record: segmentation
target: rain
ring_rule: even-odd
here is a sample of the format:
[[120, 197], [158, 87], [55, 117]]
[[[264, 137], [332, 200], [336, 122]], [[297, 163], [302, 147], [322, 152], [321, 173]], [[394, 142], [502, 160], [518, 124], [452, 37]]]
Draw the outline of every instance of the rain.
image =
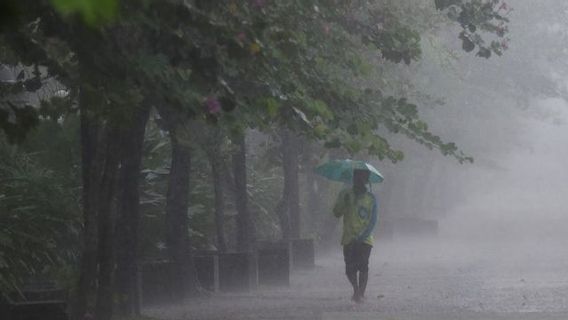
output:
[[562, 0], [359, 0], [346, 2], [333, 0], [244, 0], [240, 1], [158, 0], [5, 0], [0, 5], [0, 320], [111, 320], [264, 319], [491, 320], [568, 320], [568, 198], [568, 147], [568, 3]]

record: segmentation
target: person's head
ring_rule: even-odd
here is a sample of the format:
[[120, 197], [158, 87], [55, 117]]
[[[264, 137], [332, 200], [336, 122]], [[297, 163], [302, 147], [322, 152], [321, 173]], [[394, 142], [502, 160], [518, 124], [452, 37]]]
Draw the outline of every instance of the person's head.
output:
[[362, 169], [355, 169], [353, 172], [353, 186], [356, 187], [363, 187], [369, 182], [370, 172], [370, 171]]

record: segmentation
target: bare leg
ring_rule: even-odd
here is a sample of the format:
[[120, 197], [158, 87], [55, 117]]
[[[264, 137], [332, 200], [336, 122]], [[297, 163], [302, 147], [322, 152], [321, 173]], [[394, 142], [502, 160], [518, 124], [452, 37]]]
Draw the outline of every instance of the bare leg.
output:
[[344, 246], [345, 272], [346, 275], [353, 288], [353, 292], [352, 301], [358, 301], [359, 295], [359, 289], [357, 275], [358, 268], [356, 263], [355, 256], [356, 252], [353, 244], [349, 244]]
[[359, 290], [358, 294], [359, 300], [362, 300], [364, 297], [365, 292], [367, 284], [368, 278], [368, 272], [359, 272], [359, 280], [358, 284]]
[[347, 273], [347, 277], [353, 288], [353, 293], [352, 300], [357, 301], [359, 300], [359, 287], [357, 279], [357, 272], [355, 271], [353, 272], [351, 272]]

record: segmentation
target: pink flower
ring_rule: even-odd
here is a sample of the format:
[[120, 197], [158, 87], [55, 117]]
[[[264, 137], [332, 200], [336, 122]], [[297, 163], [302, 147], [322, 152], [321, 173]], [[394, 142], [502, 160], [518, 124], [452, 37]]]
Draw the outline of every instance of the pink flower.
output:
[[508, 8], [507, 3], [505, 2], [503, 2], [499, 8], [499, 10], [507, 10]]
[[220, 112], [221, 112], [221, 104], [217, 98], [211, 96], [209, 97], [208, 97], [205, 104], [206, 104], [207, 111], [211, 114], [216, 114]]
[[499, 37], [503, 37], [504, 36], [507, 31], [508, 33], [508, 29], [505, 25], [505, 27], [499, 26], [497, 27], [496, 28], [496, 33]]
[[329, 34], [331, 30], [331, 27], [327, 24], [326, 23], [323, 27], [324, 32], [325, 34]]

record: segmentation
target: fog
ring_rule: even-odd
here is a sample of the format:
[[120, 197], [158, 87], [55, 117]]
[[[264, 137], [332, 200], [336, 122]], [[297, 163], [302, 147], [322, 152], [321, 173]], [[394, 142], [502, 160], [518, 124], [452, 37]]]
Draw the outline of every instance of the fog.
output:
[[[530, 1], [518, 0], [508, 2], [514, 9], [511, 18], [511, 46], [504, 56], [485, 60], [461, 52], [453, 31], [439, 34], [450, 58], [446, 60], [443, 53], [425, 44], [423, 61], [400, 71], [401, 76], [411, 78], [415, 88], [406, 93], [425, 93], [444, 101], [419, 108], [432, 131], [455, 143], [466, 153], [476, 158], [473, 164], [461, 164], [402, 137], [391, 135], [388, 140], [405, 152], [405, 160], [395, 164], [384, 161], [372, 161], [385, 174], [385, 182], [375, 187], [380, 201], [380, 224], [396, 224], [400, 218], [437, 221], [438, 231], [422, 235], [394, 232], [386, 237], [381, 228], [374, 234], [378, 239], [372, 253], [368, 302], [362, 306], [352, 306], [345, 301], [350, 286], [343, 278], [344, 267], [339, 244], [328, 251], [318, 252], [315, 270], [295, 273], [290, 288], [279, 290], [267, 289], [234, 301], [235, 296], [221, 296], [213, 302], [203, 300], [190, 304], [194, 314], [206, 318], [219, 306], [226, 309], [212, 314], [227, 315], [254, 314], [261, 318], [375, 319], [379, 314], [397, 319], [566, 319], [568, 263], [565, 244], [568, 239], [568, 172], [566, 166], [568, 154], [568, 4], [561, 0]], [[172, 315], [181, 315], [186, 308], [167, 311]], [[164, 314], [164, 309], [156, 309], [153, 314]]]
[[[507, 312], [536, 313], [535, 320], [550, 317], [549, 313], [564, 313], [568, 261], [565, 244], [568, 239], [568, 192], [566, 161], [568, 154], [568, 68], [567, 64], [568, 46], [568, 4], [563, 1], [542, 1], [509, 1], [514, 8], [511, 18], [511, 47], [503, 57], [484, 60], [461, 53], [455, 43], [452, 31], [442, 35], [450, 51], [460, 56], [448, 66], [440, 69], [439, 58], [426, 47], [424, 61], [407, 72], [413, 76], [417, 89], [444, 99], [444, 104], [421, 108], [421, 112], [431, 126], [432, 131], [457, 143], [460, 148], [475, 158], [474, 164], [460, 164], [401, 138], [392, 138], [406, 154], [405, 160], [394, 165], [384, 162], [374, 162], [385, 173], [386, 181], [377, 188], [382, 202], [381, 214], [384, 220], [391, 221], [401, 217], [438, 220], [438, 234], [423, 238], [395, 234], [391, 239], [380, 241], [373, 253], [374, 270], [379, 274], [373, 281], [381, 282], [374, 289], [380, 293], [382, 310], [405, 308], [400, 300], [405, 300], [409, 312], [419, 313], [425, 310], [473, 310], [477, 312]], [[467, 314], [464, 319], [477, 317]]]
[[[383, 191], [388, 204], [385, 209], [388, 216], [407, 215], [417, 217], [431, 217], [440, 220], [440, 237], [452, 237], [471, 240], [473, 246], [476, 241], [492, 241], [496, 246], [502, 241], [566, 240], [568, 221], [565, 208], [568, 204], [565, 194], [568, 175], [565, 169], [568, 131], [568, 104], [566, 96], [568, 69], [566, 65], [566, 35], [568, 31], [566, 5], [563, 1], [543, 1], [538, 4], [528, 1], [510, 1], [514, 9], [511, 15], [511, 46], [504, 56], [486, 60], [460, 53], [450, 69], [440, 68], [434, 55], [426, 48], [425, 59], [414, 71], [418, 73], [417, 87], [431, 94], [443, 97], [444, 105], [420, 109], [435, 133], [456, 142], [461, 149], [475, 158], [474, 164], [457, 165], [454, 161], [402, 141], [407, 160], [394, 166], [379, 164], [386, 168], [388, 177], [383, 189], [395, 188], [395, 192]], [[449, 49], [458, 52], [459, 47], [452, 47], [452, 33], [443, 36]]]
[[[16, 104], [29, 105], [41, 127], [21, 146], [5, 144], [6, 155], [23, 153], [9, 162], [24, 179], [29, 170], [19, 164], [37, 156], [39, 177], [62, 178], [33, 189], [24, 184], [0, 192], [0, 200], [20, 199], [19, 195], [60, 188], [66, 199], [46, 193], [45, 198], [63, 203], [65, 210], [38, 202], [4, 210], [26, 232], [13, 231], [14, 239], [24, 239], [20, 248], [0, 232], [0, 248], [9, 247], [9, 255], [34, 258], [29, 274], [14, 272], [14, 281], [0, 273], [0, 286], [13, 281], [12, 293], [20, 293], [16, 283], [34, 274], [56, 278], [59, 314], [78, 313], [71, 318], [110, 320], [113, 307], [129, 319], [243, 319], [376, 319], [383, 320], [440, 319], [568, 319], [568, 0], [435, 0], [329, 1], [145, 1], [144, 7], [129, 1], [108, 0], [100, 8], [116, 6], [133, 12], [107, 15], [111, 28], [93, 21], [83, 29], [81, 19], [58, 18], [75, 10], [95, 10], [94, 1], [46, 1], [21, 18], [23, 29], [0, 40], [0, 57], [14, 59], [9, 66], [0, 61], [0, 78], [7, 112], [0, 107], [0, 124], [17, 133]], [[338, 193], [356, 179], [352, 162], [344, 161], [328, 175], [315, 169], [330, 160], [347, 157], [372, 163], [385, 177], [370, 190], [378, 199], [378, 225], [373, 232], [375, 198], [354, 182], [353, 193]], [[37, 237], [38, 249], [28, 251], [28, 224], [16, 214], [23, 207], [41, 218], [69, 211], [68, 237], [57, 237], [58, 227], [49, 230], [52, 243]], [[62, 266], [47, 267], [33, 257], [46, 250], [62, 251]], [[471, 11], [484, 9], [495, 24], [489, 32]], [[456, 145], [465, 157], [446, 155], [437, 137]], [[3, 306], [28, 305], [25, 289], [19, 302], [5, 303], [0, 291], [0, 318], [4, 319]], [[0, 272], [19, 264], [6, 260], [0, 249]], [[498, 40], [491, 52], [476, 40]], [[48, 303], [42, 286], [29, 291]], [[1, 183], [24, 180], [6, 174]], [[366, 149], [388, 159], [355, 152]], [[343, 221], [350, 227], [342, 245]], [[499, 24], [504, 11], [511, 22]], [[55, 11], [40, 15], [45, 5]], [[474, 53], [493, 52], [488, 59]], [[365, 10], [349, 8], [359, 2]], [[494, 53], [507, 46], [501, 57]], [[371, 251], [368, 273], [366, 256]], [[54, 67], [52, 59], [63, 61]]]
[[444, 231], [449, 234], [487, 237], [490, 232], [495, 236], [524, 238], [533, 236], [564, 238], [568, 220], [565, 209], [568, 202], [565, 197], [567, 176], [565, 168], [566, 149], [562, 148], [566, 139], [568, 129], [564, 123], [566, 119], [566, 102], [558, 99], [548, 99], [535, 102], [534, 107], [547, 119], [531, 118], [524, 119], [518, 124], [524, 129], [519, 137], [523, 142], [497, 158], [498, 169], [490, 170], [474, 166], [465, 170], [460, 176], [464, 184], [464, 190], [467, 194], [467, 199], [453, 207], [451, 213], [444, 220]]
[[[395, 164], [385, 161], [372, 161], [385, 176], [385, 181], [374, 189], [380, 197], [379, 224], [390, 226], [376, 230], [377, 243], [372, 251], [368, 303], [356, 306], [345, 301], [351, 287], [344, 278], [344, 263], [337, 237], [331, 237], [331, 249], [317, 252], [315, 270], [293, 273], [290, 287], [278, 290], [263, 288], [257, 293], [236, 295], [220, 295], [213, 299], [193, 301], [190, 305], [174, 309], [152, 309], [150, 314], [180, 318], [190, 309], [195, 317], [210, 318], [228, 316], [245, 319], [252, 317], [276, 319], [373, 319], [380, 315], [396, 319], [566, 319], [568, 287], [568, 257], [565, 246], [568, 239], [568, 171], [566, 167], [568, 155], [568, 3], [562, 0], [529, 1], [516, 0], [507, 2], [515, 9], [511, 15], [510, 49], [502, 56], [486, 60], [463, 53], [455, 37], [457, 30], [441, 31], [436, 36], [443, 49], [423, 40], [424, 58], [411, 67], [397, 66], [399, 75], [412, 83], [412, 88], [399, 89], [409, 96], [425, 94], [432, 97], [432, 103], [420, 106], [420, 114], [429, 123], [431, 131], [448, 141], [453, 141], [467, 154], [474, 157], [475, 162], [462, 164], [400, 136], [388, 134], [389, 141], [405, 153], [405, 160]], [[400, 231], [401, 219], [419, 224], [425, 221], [437, 222], [437, 229], [420, 235]]]

